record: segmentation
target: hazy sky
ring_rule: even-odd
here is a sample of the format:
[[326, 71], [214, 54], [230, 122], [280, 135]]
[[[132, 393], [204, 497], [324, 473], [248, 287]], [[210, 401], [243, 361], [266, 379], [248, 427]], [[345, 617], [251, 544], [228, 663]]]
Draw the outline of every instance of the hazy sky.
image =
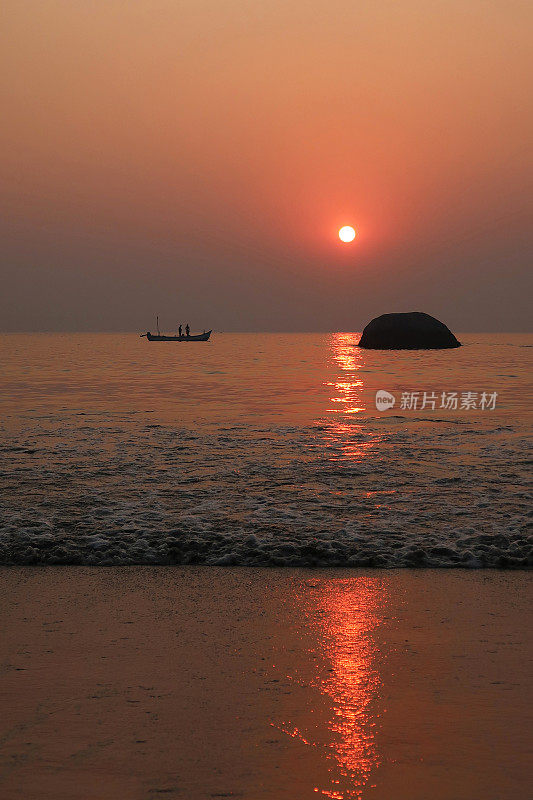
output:
[[[2, 122], [0, 126], [2, 290], [0, 297], [0, 327], [5, 330], [147, 330], [158, 312], [165, 330], [188, 321], [193, 329], [244, 330], [357, 330], [380, 312], [422, 309], [439, 317], [457, 331], [527, 330], [530, 325], [532, 226], [532, 2], [517, 0], [3, 0], [0, 24]], [[360, 233], [352, 246], [339, 243], [337, 229], [352, 223]]]

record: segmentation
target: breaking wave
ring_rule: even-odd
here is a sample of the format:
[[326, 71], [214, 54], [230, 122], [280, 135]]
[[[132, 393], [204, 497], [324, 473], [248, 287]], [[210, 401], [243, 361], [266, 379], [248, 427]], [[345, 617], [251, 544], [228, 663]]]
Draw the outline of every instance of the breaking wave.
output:
[[185, 564], [269, 566], [522, 568], [532, 566], [531, 504], [527, 478], [532, 460], [526, 444], [509, 426], [489, 427], [458, 420], [377, 417], [340, 422], [328, 420], [304, 427], [272, 426], [263, 428], [237, 425], [210, 431], [151, 424], [147, 413], [102, 418], [96, 415], [67, 417], [58, 425], [58, 416], [43, 417], [26, 433], [4, 432], [0, 454], [0, 564], [82, 564], [86, 565]]

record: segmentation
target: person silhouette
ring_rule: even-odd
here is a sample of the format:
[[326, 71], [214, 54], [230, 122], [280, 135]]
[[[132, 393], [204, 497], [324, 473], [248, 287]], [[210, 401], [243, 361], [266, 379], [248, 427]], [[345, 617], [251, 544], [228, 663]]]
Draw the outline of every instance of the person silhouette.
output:
[[189, 337], [190, 329], [188, 324], [186, 324], [185, 329], [186, 337]]
[[180, 338], [182, 335], [182, 325], [180, 323], [178, 330], [178, 334]]

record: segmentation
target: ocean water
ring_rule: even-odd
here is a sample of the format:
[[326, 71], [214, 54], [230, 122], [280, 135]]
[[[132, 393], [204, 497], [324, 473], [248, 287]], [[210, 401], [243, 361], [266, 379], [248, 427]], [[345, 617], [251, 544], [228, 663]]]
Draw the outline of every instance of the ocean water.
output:
[[[532, 335], [515, 334], [465, 334], [462, 348], [444, 351], [390, 352], [358, 350], [358, 333], [312, 334], [214, 334], [210, 343], [150, 343], [135, 334], [35, 334], [1, 335], [0, 564], [167, 564], [430, 567], [524, 567], [533, 564], [530, 503]], [[394, 397], [394, 407], [376, 409], [376, 391], [384, 390]]]

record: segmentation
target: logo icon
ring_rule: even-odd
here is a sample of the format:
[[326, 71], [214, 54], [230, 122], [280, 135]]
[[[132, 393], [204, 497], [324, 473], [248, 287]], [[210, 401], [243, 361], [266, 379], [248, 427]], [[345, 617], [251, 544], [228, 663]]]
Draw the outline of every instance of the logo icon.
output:
[[382, 411], [393, 408], [395, 404], [395, 399], [394, 395], [385, 390], [377, 390], [375, 398], [375, 405], [378, 410]]

